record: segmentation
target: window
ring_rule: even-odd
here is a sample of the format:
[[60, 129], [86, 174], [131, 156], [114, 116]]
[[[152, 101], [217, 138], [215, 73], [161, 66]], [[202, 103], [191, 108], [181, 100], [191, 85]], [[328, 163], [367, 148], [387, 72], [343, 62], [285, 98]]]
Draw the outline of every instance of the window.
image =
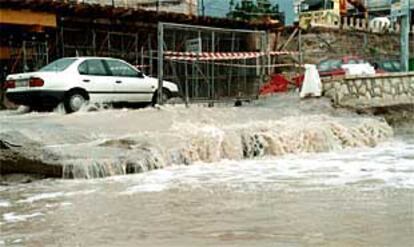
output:
[[107, 76], [108, 74], [102, 61], [103, 60], [94, 59], [90, 59], [92, 60], [87, 60], [81, 63], [78, 68], [79, 73], [83, 75], [90, 75], [103, 76]]
[[364, 60], [360, 59], [350, 59], [347, 64], [363, 64], [366, 62]]
[[392, 62], [393, 66], [394, 64], [395, 72], [400, 72], [401, 70], [401, 66], [400, 62], [394, 61]]
[[331, 59], [329, 59], [321, 62], [318, 67], [318, 70], [322, 72], [332, 71], [333, 70], [338, 69], [340, 68], [342, 64], [341, 60]]
[[46, 72], [59, 72], [63, 71], [68, 68], [71, 64], [77, 60], [76, 58], [61, 58], [63, 59], [59, 59], [47, 65], [39, 70], [39, 71]]
[[390, 61], [387, 61], [383, 63], [383, 67], [385, 71], [394, 71], [395, 69], [393, 65]]
[[123, 62], [116, 60], [106, 60], [106, 62], [113, 76], [130, 77], [138, 77], [140, 73], [136, 70], [130, 66]]

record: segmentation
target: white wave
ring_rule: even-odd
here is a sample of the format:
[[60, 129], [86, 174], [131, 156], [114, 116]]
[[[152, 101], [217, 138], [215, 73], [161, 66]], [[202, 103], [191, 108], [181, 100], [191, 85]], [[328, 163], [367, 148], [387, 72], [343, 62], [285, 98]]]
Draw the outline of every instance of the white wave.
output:
[[140, 192], [160, 192], [165, 190], [170, 187], [169, 186], [165, 184], [141, 184], [143, 185], [139, 185], [128, 188], [125, 192], [121, 193], [121, 194], [125, 195], [129, 195], [134, 194]]
[[34, 195], [29, 197], [25, 199], [19, 200], [16, 202], [21, 203], [33, 203], [38, 201], [45, 200], [53, 199], [61, 197], [69, 197], [79, 195], [87, 195], [96, 192], [96, 190], [83, 190], [81, 191], [77, 191], [69, 192], [63, 193], [65, 192], [59, 192], [43, 193]]
[[0, 200], [0, 207], [10, 207], [11, 205], [9, 201], [5, 200]]
[[361, 190], [370, 190], [384, 187], [403, 188], [414, 188], [414, 176], [413, 157], [406, 155], [412, 152], [414, 145], [394, 140], [373, 148], [366, 147], [357, 150], [353, 149], [344, 150], [330, 153], [290, 155], [277, 158], [268, 156], [261, 159], [240, 161], [234, 161], [230, 160], [217, 162], [212, 164], [200, 164], [188, 167], [173, 167], [165, 169], [162, 173], [159, 171], [127, 177], [118, 177], [115, 181], [124, 183], [129, 187], [119, 194], [127, 195], [145, 192], [146, 190], [163, 191], [172, 189], [181, 191], [204, 190], [218, 186], [224, 190], [236, 191], [240, 193], [258, 191], [301, 190], [299, 191], [332, 189], [334, 187], [357, 187]]
[[111, 109], [92, 113], [81, 112], [69, 115], [52, 114], [47, 118], [30, 116], [20, 119], [13, 117], [0, 119], [0, 123], [11, 130], [17, 131], [40, 143], [58, 157], [52, 162], [64, 165], [64, 178], [97, 178], [143, 172], [167, 167], [173, 165], [190, 165], [198, 162], [213, 163], [229, 160], [259, 159], [265, 157], [281, 157], [292, 154], [335, 152], [350, 148], [373, 147], [393, 136], [393, 129], [379, 118], [358, 116], [343, 110], [336, 110], [331, 107], [329, 102], [324, 100], [310, 100], [302, 101], [297, 97], [287, 95], [259, 102], [255, 105], [236, 109], [228, 107], [205, 108], [194, 106], [188, 109], [183, 107], [164, 107], [159, 110], [151, 108], [139, 110], [116, 111]]
[[28, 197], [28, 198], [17, 201], [19, 203], [31, 203], [36, 202], [41, 200], [50, 199], [51, 199], [64, 196], [65, 193], [63, 192], [54, 192], [50, 193], [43, 193]]
[[31, 214], [24, 214], [18, 215], [14, 212], [10, 212], [12, 213], [7, 213], [3, 214], [3, 218], [5, 222], [12, 223], [26, 221], [29, 219], [42, 216], [45, 214], [38, 212]]

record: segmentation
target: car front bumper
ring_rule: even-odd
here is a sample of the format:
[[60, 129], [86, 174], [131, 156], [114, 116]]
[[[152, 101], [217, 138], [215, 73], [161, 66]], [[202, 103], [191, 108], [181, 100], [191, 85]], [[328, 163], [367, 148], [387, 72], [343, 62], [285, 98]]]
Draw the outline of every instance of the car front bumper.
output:
[[65, 93], [64, 91], [50, 91], [43, 90], [39, 91], [30, 91], [8, 92], [6, 90], [6, 96], [8, 100], [15, 104], [20, 105], [39, 107], [43, 106], [48, 107], [55, 106], [62, 101]]

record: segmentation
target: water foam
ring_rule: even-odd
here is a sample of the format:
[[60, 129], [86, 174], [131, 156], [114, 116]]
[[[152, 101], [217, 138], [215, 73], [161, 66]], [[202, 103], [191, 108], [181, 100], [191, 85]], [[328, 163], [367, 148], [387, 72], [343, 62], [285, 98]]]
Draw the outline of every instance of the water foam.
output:
[[[347, 148], [372, 147], [390, 138], [393, 134], [392, 128], [383, 121], [373, 118], [362, 118], [350, 120], [346, 118], [334, 117], [323, 115], [313, 115], [311, 116], [287, 117], [279, 120], [265, 121], [253, 121], [241, 124], [216, 125], [199, 123], [188, 123], [176, 122], [167, 132], [151, 133], [141, 133], [122, 139], [105, 140], [98, 146], [83, 147], [82, 149], [95, 150], [107, 154], [100, 157], [94, 152], [90, 151], [89, 159], [68, 160], [64, 168], [64, 176], [78, 178], [95, 178], [143, 172], [158, 169], [172, 165], [189, 165], [197, 162], [210, 163], [217, 162], [224, 159], [232, 160], [253, 159], [269, 156], [277, 157], [289, 154], [312, 153], [318, 153], [342, 150]], [[116, 154], [108, 155], [111, 151]]]
[[80, 195], [87, 195], [96, 192], [96, 190], [77, 190], [79, 191], [71, 192], [53, 192], [36, 194], [32, 196], [30, 196], [24, 199], [18, 200], [17, 203], [27, 203], [31, 204], [39, 201], [48, 200], [52, 200], [63, 197], [70, 197]]
[[335, 187], [350, 188], [356, 187], [360, 190], [366, 191], [389, 187], [396, 188], [414, 188], [414, 179], [412, 175], [414, 171], [412, 166], [413, 158], [406, 155], [412, 153], [413, 145], [406, 142], [393, 141], [380, 144], [377, 148], [349, 149], [331, 153], [310, 153], [298, 155], [287, 155], [278, 158], [272, 157], [266, 157], [262, 159], [239, 161], [220, 161], [213, 165], [205, 164], [189, 167], [171, 167], [160, 171], [156, 171], [143, 175], [135, 175], [128, 178], [114, 178], [108, 180], [124, 183], [129, 187], [119, 194], [126, 195], [144, 193], [149, 191], [156, 192], [171, 190], [176, 191], [192, 191], [200, 189], [208, 190], [219, 186], [221, 190], [243, 193], [265, 191], [299, 191], [330, 190]]
[[26, 214], [18, 215], [14, 212], [10, 212], [12, 213], [7, 213], [3, 214], [3, 218], [5, 222], [13, 223], [18, 222], [26, 221], [32, 218], [39, 217], [39, 216], [43, 216], [45, 214], [37, 212], [32, 214]]
[[0, 200], [0, 208], [3, 207], [10, 207], [11, 205], [9, 201], [5, 200]]

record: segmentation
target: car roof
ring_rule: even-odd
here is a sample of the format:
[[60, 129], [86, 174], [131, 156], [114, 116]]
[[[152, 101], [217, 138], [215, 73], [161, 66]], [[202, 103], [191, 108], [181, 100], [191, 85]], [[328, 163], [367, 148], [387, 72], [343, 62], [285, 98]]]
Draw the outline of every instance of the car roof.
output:
[[320, 61], [320, 63], [328, 61], [338, 61], [345, 62], [345, 63], [349, 61], [350, 60], [354, 59], [359, 60], [364, 60], [365, 62], [365, 59], [359, 56], [353, 55], [345, 55], [347, 56], [337, 57], [333, 57], [327, 58], [323, 60]]
[[121, 59], [109, 57], [105, 57], [89, 56], [80, 56], [78, 57], [64, 57], [62, 58], [75, 59], [83, 60], [90, 59], [98, 59], [113, 60], [119, 60], [124, 61]]

